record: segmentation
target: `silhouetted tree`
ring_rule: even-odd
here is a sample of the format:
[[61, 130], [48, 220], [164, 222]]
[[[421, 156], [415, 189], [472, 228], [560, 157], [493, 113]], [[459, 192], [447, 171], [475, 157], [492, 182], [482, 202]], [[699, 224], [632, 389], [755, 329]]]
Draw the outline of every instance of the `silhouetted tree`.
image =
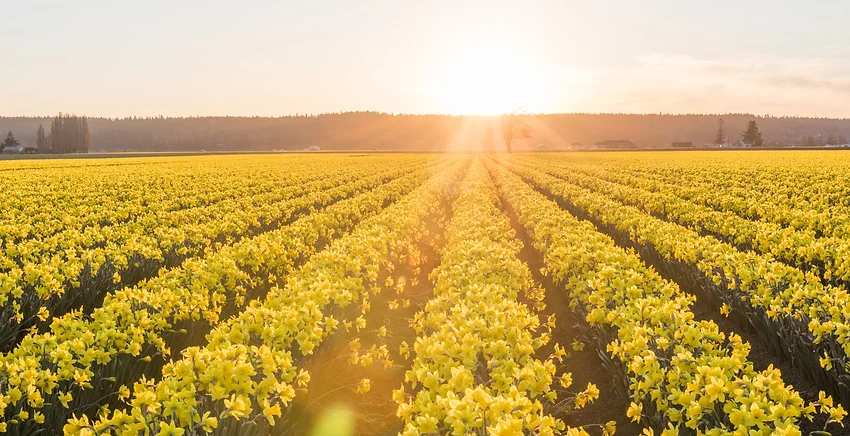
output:
[[501, 116], [502, 137], [505, 143], [507, 152], [512, 154], [512, 145], [515, 139], [519, 139], [528, 138], [530, 135], [530, 131], [525, 121], [524, 116], [518, 108], [513, 108], [511, 112]]
[[5, 139], [2, 144], [2, 148], [9, 147], [14, 147], [19, 145], [19, 143], [16, 139], [11, 131], [9, 131]]
[[757, 122], [754, 119], [748, 122], [746, 130], [743, 132], [742, 137], [743, 143], [754, 146], [762, 146], [764, 143], [761, 133], [759, 130]]
[[718, 128], [714, 143], [717, 145], [723, 145], [726, 141], [726, 134], [724, 128], [724, 120], [721, 118], [719, 118], [717, 124]]
[[39, 124], [37, 132], [37, 148], [39, 153], [49, 153], [49, 146], [47, 138], [43, 126]]

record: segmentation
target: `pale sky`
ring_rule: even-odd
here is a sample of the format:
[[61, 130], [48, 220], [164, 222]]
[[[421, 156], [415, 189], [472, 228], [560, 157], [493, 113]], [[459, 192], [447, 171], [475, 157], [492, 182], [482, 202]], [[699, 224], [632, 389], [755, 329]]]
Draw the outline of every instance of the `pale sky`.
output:
[[277, 115], [363, 110], [414, 113], [500, 113], [515, 105], [528, 112], [749, 113], [757, 114], [850, 117], [850, 10], [845, 1], [726, 1], [698, 2], [677, 0], [609, 1], [336, 1], [191, 1], [187, 0], [107, 1], [0, 1], [0, 115], [49, 115], [60, 111], [99, 116]]

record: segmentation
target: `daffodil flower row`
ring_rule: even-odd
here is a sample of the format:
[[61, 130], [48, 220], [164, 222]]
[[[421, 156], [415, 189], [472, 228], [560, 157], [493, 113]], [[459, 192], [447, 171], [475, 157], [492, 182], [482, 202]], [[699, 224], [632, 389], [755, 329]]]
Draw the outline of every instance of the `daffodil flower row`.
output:
[[4, 220], [0, 225], [0, 248], [12, 247], [30, 239], [45, 240], [58, 233], [74, 230], [83, 231], [96, 241], [104, 242], [96, 229], [129, 222], [150, 220], [154, 217], [167, 217], [172, 212], [210, 206], [222, 201], [272, 193], [279, 188], [318, 180], [329, 175], [328, 170], [341, 170], [348, 165], [345, 158], [330, 156], [317, 159], [300, 156], [265, 156], [259, 160], [255, 156], [235, 156], [101, 159], [71, 163], [67, 161], [36, 161], [29, 165], [16, 164], [13, 173], [18, 176], [0, 179], [0, 205]]
[[[568, 168], [602, 179], [659, 193], [671, 193], [683, 199], [720, 211], [728, 211], [744, 218], [774, 223], [801, 231], [810, 231], [820, 236], [850, 239], [850, 203], [845, 199], [831, 198], [823, 193], [840, 189], [840, 179], [850, 182], [837, 168], [831, 168], [822, 164], [815, 168], [782, 167], [782, 172], [774, 171], [763, 174], [759, 165], [752, 171], [741, 174], [730, 169], [713, 167], [695, 172], [699, 179], [681, 177], [681, 172], [671, 179], [655, 172], [655, 168], [627, 168], [621, 165], [606, 169], [595, 165], [569, 165]], [[788, 180], [789, 173], [795, 180]]]
[[[314, 194], [309, 200], [310, 207], [331, 206], [303, 217], [286, 226], [221, 248], [206, 258], [194, 259], [153, 279], [107, 296], [103, 304], [88, 317], [76, 312], [54, 319], [48, 332], [28, 335], [13, 352], [3, 356], [0, 377], [0, 390], [6, 421], [11, 422], [23, 412], [35, 418], [47, 402], [52, 405], [48, 412], [62, 416], [75, 406], [69, 403], [73, 397], [121, 371], [121, 366], [107, 365], [117, 358], [145, 355], [148, 360], [154, 352], [168, 357], [170, 349], [165, 338], [179, 324], [201, 322], [196, 328], [217, 324], [225, 307], [243, 307], [249, 291], [279, 284], [300, 260], [308, 258], [322, 241], [334, 239], [363, 219], [376, 214], [389, 202], [395, 201], [411, 191], [428, 177], [429, 169], [421, 168], [385, 184], [385, 179], [393, 170], [324, 192]], [[371, 191], [356, 195], [365, 189]]]
[[795, 151], [760, 153], [735, 152], [719, 154], [710, 151], [684, 154], [680, 153], [666, 153], [632, 154], [626, 153], [563, 155], [550, 154], [543, 160], [565, 164], [569, 161], [571, 167], [593, 168], [595, 173], [619, 174], [644, 181], [662, 183], [689, 199], [700, 191], [714, 193], [709, 197], [701, 197], [710, 205], [732, 210], [750, 218], [771, 220], [780, 218], [773, 211], [785, 215], [790, 212], [781, 222], [797, 229], [812, 229], [829, 236], [846, 237], [850, 228], [840, 217], [850, 215], [850, 201], [847, 197], [847, 187], [850, 183], [847, 161], [832, 151], [799, 153]]
[[[626, 372], [632, 403], [626, 415], [644, 422], [665, 435], [693, 434], [801, 435], [796, 423], [816, 412], [814, 405], [806, 405], [797, 392], [782, 381], [779, 370], [772, 367], [758, 372], [748, 360], [749, 346], [733, 333], [727, 337], [712, 321], [696, 321], [690, 309], [693, 299], [682, 293], [674, 283], [664, 280], [653, 270], [646, 267], [638, 256], [616, 246], [613, 240], [598, 231], [588, 221], [580, 221], [497, 163], [491, 162], [489, 166], [505, 199], [516, 211], [517, 217], [544, 258], [546, 271], [569, 292], [576, 310], [583, 314], [608, 354]], [[824, 411], [842, 415], [844, 410], [823, 405]], [[555, 189], [554, 185], [541, 182], [540, 187]]]
[[[367, 166], [353, 170], [343, 167], [328, 167], [317, 176], [301, 174], [304, 181], [250, 196], [232, 198], [201, 207], [143, 215], [135, 220], [109, 226], [87, 228], [82, 230], [72, 227], [46, 239], [30, 239], [7, 247], [0, 257], [0, 302], [6, 307], [1, 336], [13, 334], [23, 326], [21, 322], [37, 314], [44, 316], [81, 307], [80, 301], [99, 301], [105, 291], [119, 288], [121, 284], [131, 285], [144, 276], [142, 267], [154, 274], [161, 266], [174, 266], [184, 259], [200, 255], [217, 244], [233, 242], [243, 237], [277, 227], [295, 215], [309, 211], [314, 196], [374, 173], [378, 167]], [[83, 286], [84, 290], [68, 293], [69, 286], [74, 289]], [[80, 281], [83, 276], [89, 277], [85, 284]], [[411, 164], [401, 164], [403, 169]]]
[[[179, 359], [166, 364], [160, 381], [143, 381], [135, 385], [126, 411], [118, 410], [94, 422], [86, 417], [71, 420], [65, 427], [66, 434], [121, 434], [150, 433], [181, 434], [185, 431], [210, 432], [248, 420], [273, 426], [296, 396], [296, 390], [308, 386], [309, 373], [298, 365], [300, 357], [312, 354], [316, 347], [339, 327], [340, 322], [331, 313], [333, 309], [361, 303], [366, 311], [369, 291], [380, 290], [379, 273], [417, 256], [417, 243], [428, 230], [426, 217], [439, 211], [467, 166], [466, 158], [457, 158], [450, 167], [429, 178], [424, 184], [375, 216], [364, 221], [350, 233], [336, 240], [326, 249], [316, 254], [281, 286], [272, 288], [263, 302], [253, 302], [241, 313], [216, 327], [207, 337], [208, 343], [204, 346], [186, 348]], [[364, 326], [359, 317], [358, 328]]]
[[750, 247], [760, 253], [769, 254], [791, 265], [823, 277], [827, 284], [833, 281], [850, 282], [850, 241], [834, 237], [818, 237], [813, 230], [801, 231], [770, 222], [745, 219], [729, 211], [720, 211], [684, 200], [677, 196], [672, 189], [665, 192], [653, 192], [584, 175], [574, 170], [542, 163], [532, 166], [543, 170], [552, 175], [598, 193], [622, 203], [635, 206], [650, 214], [704, 233], [708, 233], [730, 244], [740, 247]]
[[632, 206], [626, 206], [608, 198], [547, 174], [544, 170], [515, 164], [513, 170], [536, 186], [584, 211], [598, 221], [627, 235], [636, 243], [651, 247], [665, 258], [692, 267], [701, 275], [711, 280], [701, 284], [708, 293], [723, 304], [722, 310], [727, 316], [730, 312], [747, 318], [747, 322], [759, 322], [767, 333], [765, 340], [782, 343], [772, 344], [778, 351], [790, 353], [796, 360], [807, 363], [803, 367], [814, 380], [828, 380], [830, 385], [821, 387], [838, 393], [843, 401], [850, 401], [850, 395], [843, 380], [850, 368], [850, 305], [846, 304], [848, 290], [823, 284], [813, 272], [804, 272], [754, 252], [743, 252], [710, 236], [703, 236], [691, 229], [653, 217]]
[[[446, 229], [446, 244], [441, 250], [440, 264], [431, 275], [434, 285], [434, 296], [415, 317], [413, 325], [418, 335], [413, 347], [413, 361], [405, 376], [406, 383], [392, 395], [399, 405], [397, 413], [404, 423], [403, 435], [436, 434], [487, 434], [496, 435], [539, 434], [543, 435], [560, 434], [566, 430], [564, 422], [547, 413], [544, 405], [556, 402], [557, 393], [553, 386], [557, 370], [554, 359], [539, 360], [534, 353], [549, 340], [549, 331], [543, 331], [539, 318], [532, 309], [517, 299], [528, 294], [533, 285], [529, 269], [517, 257], [521, 247], [500, 204], [493, 185], [480, 159], [476, 159], [460, 189], [460, 195], [452, 206], [452, 217]], [[589, 385], [582, 401], [586, 402], [599, 394], [594, 385]], [[570, 429], [571, 434], [587, 434], [579, 429]], [[569, 381], [570, 373], [561, 376]]]
[[774, 222], [800, 230], [812, 230], [822, 235], [843, 238], [850, 238], [850, 201], [847, 197], [847, 187], [850, 183], [845, 161], [825, 154], [791, 152], [782, 156], [777, 153], [732, 159], [701, 158], [691, 159], [665, 159], [664, 165], [639, 159], [630, 161], [628, 167], [615, 164], [616, 171], [630, 175], [632, 180], [644, 182], [652, 188], [671, 189], [684, 198], [721, 210], [730, 210], [743, 217]]
[[254, 177], [246, 183], [234, 183], [240, 179], [244, 180], [248, 173], [235, 169], [232, 160], [206, 160], [200, 165], [188, 164], [182, 159], [130, 159], [91, 160], [88, 165], [56, 164], [62, 161], [44, 161], [14, 168], [16, 176], [0, 180], [0, 199], [4, 220], [0, 225], [0, 247], [5, 248], [30, 239], [45, 239], [61, 231], [102, 227], [132, 220], [149, 213], [160, 213], [201, 206], [241, 195], [250, 195], [267, 191], [270, 183], [293, 181], [310, 173], [288, 175], [274, 170], [274, 166], [261, 162]]

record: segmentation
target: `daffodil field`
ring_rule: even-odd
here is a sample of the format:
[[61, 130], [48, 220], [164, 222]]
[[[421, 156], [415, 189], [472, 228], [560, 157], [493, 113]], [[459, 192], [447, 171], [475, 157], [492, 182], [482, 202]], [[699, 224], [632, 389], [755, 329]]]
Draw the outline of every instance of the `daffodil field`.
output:
[[[17, 435], [276, 435], [280, 434], [679, 435], [840, 435], [850, 431], [850, 307], [850, 160], [839, 151], [505, 153], [501, 154], [262, 154], [0, 161], [0, 301], [0, 432]], [[351, 419], [344, 425], [320, 430], [328, 410], [343, 410]]]

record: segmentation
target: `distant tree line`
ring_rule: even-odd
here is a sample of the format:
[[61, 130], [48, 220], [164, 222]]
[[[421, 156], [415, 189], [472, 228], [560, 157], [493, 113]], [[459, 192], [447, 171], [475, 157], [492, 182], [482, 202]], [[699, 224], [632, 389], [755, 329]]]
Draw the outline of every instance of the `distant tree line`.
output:
[[[20, 143], [41, 144], [39, 148], [53, 153], [95, 151], [187, 151], [300, 150], [315, 145], [323, 149], [406, 150], [505, 149], [504, 131], [501, 116], [404, 115], [373, 112], [347, 112], [330, 114], [275, 117], [213, 117], [81, 118], [74, 121], [64, 114], [57, 127], [56, 119], [32, 117], [0, 118], [0, 132], [14, 131]], [[850, 137], [850, 119], [757, 116], [746, 114], [700, 115], [633, 114], [525, 114], [523, 118], [530, 135], [520, 135], [512, 143], [513, 150], [536, 149], [542, 144], [551, 149], [566, 148], [575, 143], [591, 144], [617, 138], [627, 139], [639, 147], [665, 146], [674, 142], [689, 141], [699, 145], [743, 139], [737, 132], [749, 130], [748, 123], [755, 120], [764, 145], [806, 145], [809, 135], [825, 143], [831, 135], [837, 140]], [[726, 123], [718, 126], [719, 117]], [[55, 134], [62, 137], [54, 141]]]

